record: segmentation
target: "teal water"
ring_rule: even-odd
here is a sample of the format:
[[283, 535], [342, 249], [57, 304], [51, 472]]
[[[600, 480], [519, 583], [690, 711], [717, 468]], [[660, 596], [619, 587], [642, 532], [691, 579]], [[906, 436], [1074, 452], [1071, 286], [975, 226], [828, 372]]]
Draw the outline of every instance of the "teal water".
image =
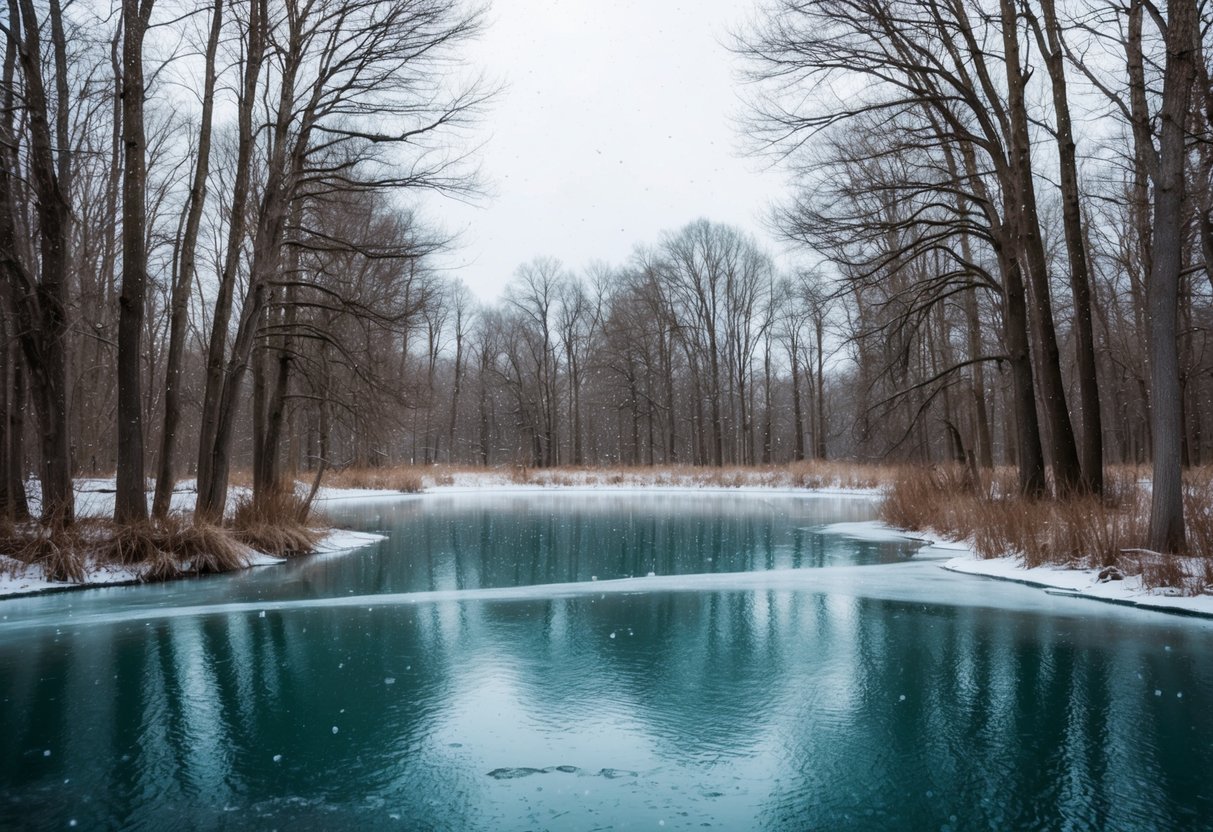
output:
[[941, 571], [933, 553], [906, 541], [864, 542], [821, 531], [823, 524], [871, 517], [867, 500], [719, 495], [534, 495], [494, 498], [459, 496], [334, 504], [334, 519], [391, 535], [377, 547], [231, 575], [157, 586], [95, 590], [0, 602], [0, 829], [247, 829], [1213, 829], [1213, 625], [1112, 607]]

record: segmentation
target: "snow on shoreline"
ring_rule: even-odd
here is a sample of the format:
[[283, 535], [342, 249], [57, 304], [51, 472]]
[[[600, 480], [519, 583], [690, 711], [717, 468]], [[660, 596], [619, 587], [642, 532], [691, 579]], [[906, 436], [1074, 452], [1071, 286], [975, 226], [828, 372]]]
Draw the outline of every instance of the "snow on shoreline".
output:
[[1168, 594], [1163, 590], [1144, 589], [1140, 576], [1126, 576], [1120, 580], [1099, 581], [1100, 570], [1054, 566], [1025, 567], [1019, 556], [984, 559], [969, 551], [942, 564], [942, 568], [953, 572], [1019, 583], [1043, 589], [1047, 593], [1087, 599], [1160, 612], [1213, 618], [1213, 595], [1205, 594], [1193, 596]]
[[[1042, 589], [1046, 594], [1085, 599], [1167, 613], [1213, 618], [1213, 595], [1184, 596], [1143, 588], [1140, 576], [1127, 576], [1122, 580], [1100, 582], [1099, 570], [1048, 566], [1026, 568], [1018, 556], [981, 559], [969, 543], [893, 528], [879, 521], [832, 523], [820, 531], [869, 542], [906, 539], [919, 540], [928, 544], [920, 554], [960, 553], [938, 565], [952, 573], [1012, 582]], [[420, 494], [378, 489], [321, 488], [316, 498], [317, 504], [351, 500], [419, 499], [432, 495], [603, 493], [624, 494], [632, 492], [703, 493], [813, 497], [879, 497], [883, 489], [830, 486], [815, 488], [799, 487], [776, 478], [731, 487], [656, 471], [652, 476], [620, 476], [608, 473], [582, 472], [557, 482], [519, 483], [501, 472], [459, 472], [440, 485], [429, 480]], [[0, 576], [0, 598], [49, 591], [140, 582], [137, 570], [102, 564], [91, 570], [85, 583], [53, 582], [43, 579], [36, 567], [27, 567], [13, 575]], [[77, 482], [77, 497], [83, 504], [80, 515], [105, 515], [113, 510], [113, 480], [86, 480]], [[383, 535], [339, 529], [331, 531], [318, 545], [315, 554], [332, 554], [354, 550], [384, 539]], [[191, 507], [194, 497], [190, 483], [182, 483], [174, 494], [173, 509]], [[278, 564], [284, 560], [256, 552], [249, 567]], [[9, 560], [0, 555], [0, 565]]]
[[1119, 580], [1099, 581], [1100, 570], [1059, 566], [1024, 567], [1022, 558], [1015, 556], [985, 559], [978, 556], [969, 543], [943, 540], [891, 527], [880, 521], [832, 523], [819, 531], [869, 542], [910, 539], [926, 541], [926, 554], [960, 553], [941, 563], [941, 568], [955, 573], [1012, 582], [1042, 589], [1048, 594], [1087, 599], [1160, 612], [1213, 618], [1213, 595], [1189, 595], [1169, 594], [1164, 590], [1151, 590], [1144, 587], [1140, 576], [1125, 576]]
[[[612, 473], [580, 472], [571, 477], [566, 473], [560, 482], [518, 483], [507, 473], [489, 472], [457, 472], [443, 484], [435, 484], [427, 478], [427, 486], [422, 493], [409, 493], [380, 489], [359, 489], [321, 488], [315, 497], [318, 506], [332, 501], [419, 498], [426, 495], [504, 493], [580, 493], [608, 491], [615, 493], [657, 490], [665, 492], [705, 492], [817, 495], [822, 496], [877, 496], [880, 489], [829, 487], [814, 489], [793, 486], [785, 477], [755, 479], [755, 483], [733, 487], [695, 482], [695, 477], [656, 472], [652, 476], [618, 475]], [[141, 583], [140, 569], [109, 564], [89, 564], [84, 582], [52, 581], [46, 579], [40, 567], [26, 565], [0, 554], [0, 599], [47, 592]], [[75, 481], [77, 515], [83, 517], [105, 517], [113, 513], [115, 486], [114, 479], [86, 478]], [[386, 539], [384, 535], [340, 529], [329, 532], [317, 545], [313, 555], [344, 553]], [[178, 482], [172, 496], [170, 510], [187, 512], [192, 509], [196, 495], [193, 481]], [[254, 551], [248, 567], [280, 564], [284, 559]], [[35, 479], [28, 484], [31, 511], [38, 511], [40, 494]], [[230, 505], [248, 490], [234, 486], [228, 491]]]
[[662, 493], [700, 493], [790, 495], [804, 497], [878, 497], [883, 493], [882, 489], [832, 486], [809, 488], [786, 484], [751, 484], [735, 486], [634, 481], [575, 484], [549, 483], [519, 483], [508, 480], [499, 481], [471, 482], [460, 480], [453, 484], [429, 485], [419, 492], [404, 492], [387, 489], [341, 489], [324, 487], [319, 490], [316, 500], [318, 504], [332, 501], [419, 498], [432, 495], [489, 494], [580, 493], [603, 493], [622, 494], [658, 491]]
[[[81, 582], [47, 580], [39, 566], [22, 564], [10, 558], [0, 555], [0, 567], [5, 572], [0, 577], [0, 599], [42, 593], [141, 583], [140, 569], [108, 564], [93, 564], [88, 567], [85, 580]], [[385, 539], [384, 535], [340, 529], [335, 529], [328, 532], [317, 544], [314, 554], [331, 554], [352, 551]], [[286, 563], [286, 559], [254, 551], [249, 559], [248, 568]]]

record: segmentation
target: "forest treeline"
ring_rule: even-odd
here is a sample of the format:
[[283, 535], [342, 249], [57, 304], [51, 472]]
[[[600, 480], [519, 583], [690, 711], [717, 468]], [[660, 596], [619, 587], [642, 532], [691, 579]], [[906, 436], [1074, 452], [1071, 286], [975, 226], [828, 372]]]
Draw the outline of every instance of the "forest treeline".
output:
[[215, 0], [204, 5], [123, 0], [120, 7], [9, 0], [0, 122], [0, 340], [5, 346], [0, 401], [0, 505], [11, 518], [26, 514], [26, 474], [39, 476], [44, 522], [71, 522], [73, 476], [117, 471], [119, 523], [165, 515], [177, 479], [196, 478], [198, 517], [221, 515], [233, 469], [251, 469], [254, 499], [275, 495], [294, 477], [332, 467], [433, 463], [545, 466], [595, 464], [761, 464], [827, 457], [1018, 466], [1020, 492], [1033, 497], [1099, 493], [1106, 463], [1154, 463], [1152, 548], [1183, 549], [1182, 467], [1208, 460], [1213, 359], [1206, 348], [1213, 296], [1213, 47], [1208, 1], [1080, 0], [774, 0], [733, 43], [750, 107], [745, 128], [756, 152], [774, 153], [790, 174], [794, 193], [773, 219], [810, 266], [782, 271], [750, 235], [704, 218], [642, 241], [628, 262], [573, 270], [541, 256], [504, 276], [501, 300], [480, 303], [437, 256], [450, 243], [415, 210], [420, 192], [474, 193], [471, 133], [493, 89], [459, 62], [462, 47], [484, 24], [484, 10], [452, 0]]

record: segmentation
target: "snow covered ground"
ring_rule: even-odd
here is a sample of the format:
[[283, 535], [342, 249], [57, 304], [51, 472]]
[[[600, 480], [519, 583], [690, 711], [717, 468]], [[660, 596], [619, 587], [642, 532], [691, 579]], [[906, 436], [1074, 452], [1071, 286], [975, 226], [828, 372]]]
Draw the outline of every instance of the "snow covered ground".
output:
[[[529, 470], [525, 482], [520, 482], [508, 470], [456, 471], [436, 476], [423, 476], [424, 491], [413, 495], [498, 492], [575, 491], [626, 491], [659, 489], [663, 492], [779, 493], [816, 494], [827, 496], [878, 496], [883, 490], [877, 487], [859, 487], [838, 482], [805, 484], [798, 481], [789, 471], [756, 469], [718, 472], [714, 469], [655, 469], [598, 470]], [[317, 500], [365, 499], [398, 496], [402, 492], [380, 489], [348, 489], [321, 487]]]
[[1050, 594], [1065, 595], [1165, 612], [1213, 617], [1213, 595], [1203, 594], [1194, 596], [1174, 594], [1174, 590], [1144, 588], [1140, 576], [1126, 576], [1121, 580], [1099, 581], [1099, 569], [1073, 569], [1056, 566], [1025, 568], [1021, 558], [1016, 556], [988, 559], [982, 559], [970, 552], [944, 562], [943, 568], [955, 572], [1017, 582], [1041, 588]]
[[[100, 563], [86, 565], [86, 580], [82, 583], [47, 580], [41, 566], [24, 564], [0, 554], [0, 597], [110, 585], [139, 583], [141, 579], [139, 568]], [[114, 479], [79, 479], [75, 484], [77, 517], [108, 517], [114, 512]], [[352, 551], [384, 539], [383, 535], [340, 529], [335, 529], [326, 534], [317, 545], [316, 554], [329, 554]], [[191, 511], [196, 497], [192, 482], [182, 482], [174, 492], [170, 507], [175, 511]], [[248, 567], [266, 566], [282, 563], [284, 559], [260, 552], [253, 552]], [[31, 510], [37, 512], [39, 505], [37, 482], [32, 481], [29, 495]], [[228, 502], [233, 504], [246, 490], [233, 487]]]
[[[4, 573], [0, 575], [0, 597], [110, 585], [141, 583], [140, 572], [138, 568], [96, 563], [86, 567], [86, 580], [82, 583], [47, 580], [39, 566], [29, 566], [0, 555], [0, 568]], [[383, 535], [338, 529], [329, 532], [317, 545], [315, 554], [329, 554], [349, 552], [385, 539]], [[254, 552], [249, 562], [249, 567], [268, 566], [283, 563], [284, 559], [260, 552]]]
[[1205, 594], [1195, 596], [1178, 594], [1175, 590], [1144, 588], [1140, 576], [1125, 576], [1121, 579], [1100, 581], [1100, 569], [1079, 569], [1057, 566], [1025, 567], [1022, 558], [1016, 556], [988, 559], [979, 558], [970, 543], [936, 539], [930, 535], [903, 531], [878, 521], [832, 523], [821, 531], [865, 541], [908, 539], [925, 540], [929, 545], [917, 555], [918, 559], [938, 559], [942, 568], [952, 572], [1013, 582], [1043, 589], [1047, 594], [1087, 599], [1163, 612], [1213, 617], [1213, 595]]

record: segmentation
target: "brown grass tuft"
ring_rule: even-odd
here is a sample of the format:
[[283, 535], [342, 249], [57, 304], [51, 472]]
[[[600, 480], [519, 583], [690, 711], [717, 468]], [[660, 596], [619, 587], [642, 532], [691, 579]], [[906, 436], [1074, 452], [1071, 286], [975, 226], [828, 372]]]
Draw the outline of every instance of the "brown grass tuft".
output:
[[1152, 588], [1168, 588], [1183, 594], [1197, 594], [1201, 588], [1194, 585], [1193, 578], [1198, 576], [1189, 576], [1184, 569], [1182, 560], [1177, 557], [1161, 555], [1152, 552], [1139, 554], [1136, 558], [1135, 567], [1130, 567], [1131, 571], [1140, 574], [1144, 586]]
[[[407, 493], [420, 493], [424, 488], [427, 468], [423, 466], [401, 466], [389, 468], [375, 468], [371, 467], [357, 468], [353, 467], [328, 471], [325, 477], [325, 485], [335, 488], [354, 489], [377, 489]], [[439, 475], [450, 479], [450, 474]]]
[[174, 514], [164, 519], [111, 527], [98, 546], [97, 555], [102, 562], [143, 567], [139, 577], [145, 581], [160, 581], [183, 576], [224, 572], [248, 566], [252, 551], [229, 531], [210, 524], [195, 524], [185, 517]]
[[179, 574], [204, 574], [230, 571], [248, 566], [252, 553], [248, 547], [233, 536], [231, 532], [215, 525], [190, 522], [184, 518], [173, 516], [166, 520], [164, 528], [165, 538], [162, 550], [173, 555], [176, 562], [181, 565]]
[[250, 496], [239, 498], [231, 520], [231, 529], [237, 539], [256, 550], [280, 557], [289, 557], [313, 552], [323, 533], [309, 526], [309, 507], [305, 500], [292, 491], [284, 489], [269, 495], [263, 495], [256, 499]]
[[1194, 474], [1188, 476], [1186, 502], [1189, 542], [1188, 557], [1164, 555], [1144, 551], [1150, 509], [1148, 493], [1141, 485], [1142, 471], [1133, 468], [1109, 469], [1104, 496], [1087, 495], [1055, 500], [1022, 498], [1015, 493], [1014, 471], [996, 471], [989, 484], [973, 487], [958, 468], [907, 469], [895, 480], [882, 503], [882, 518], [891, 525], [911, 530], [929, 530], [953, 540], [971, 540], [979, 557], [1021, 556], [1027, 568], [1048, 564], [1081, 567], [1118, 566], [1125, 574], [1140, 575], [1146, 589], [1169, 587], [1190, 595], [1213, 583], [1213, 482]]
[[1187, 527], [1189, 553], [1213, 561], [1213, 484], [1196, 482], [1190, 485], [1185, 497], [1185, 516]]
[[78, 523], [68, 527], [58, 526], [47, 527], [36, 523], [30, 523], [17, 526], [8, 525], [0, 534], [0, 554], [12, 558], [19, 563], [40, 567], [48, 581], [83, 581], [85, 576], [85, 557], [84, 526]]

